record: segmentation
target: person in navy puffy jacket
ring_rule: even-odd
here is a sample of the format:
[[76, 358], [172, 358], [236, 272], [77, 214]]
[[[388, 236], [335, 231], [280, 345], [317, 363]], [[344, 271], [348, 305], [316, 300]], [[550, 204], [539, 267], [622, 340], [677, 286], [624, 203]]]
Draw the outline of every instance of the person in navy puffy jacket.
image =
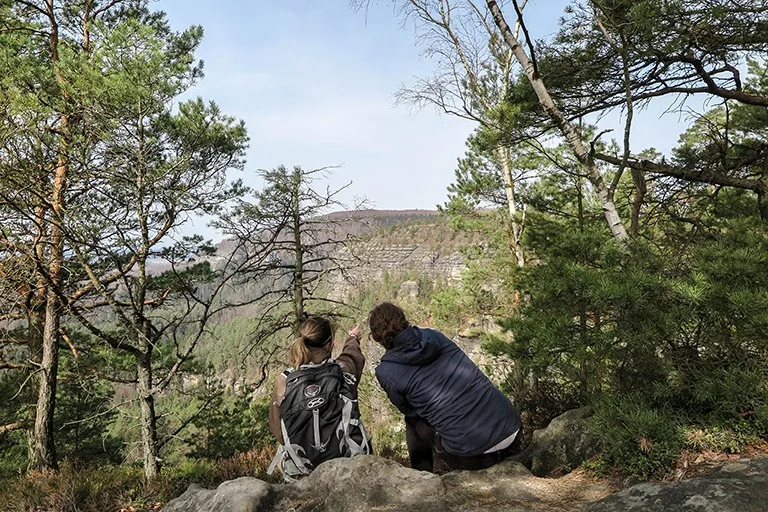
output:
[[386, 351], [376, 369], [376, 377], [391, 401], [405, 416], [407, 445], [412, 468], [427, 471], [433, 471], [433, 449], [451, 469], [485, 469], [520, 451], [523, 435], [520, 415], [511, 402], [482, 372], [455, 343], [436, 330], [416, 327], [409, 324], [402, 309], [391, 303], [381, 303], [372, 310], [368, 319], [372, 339], [383, 346]]

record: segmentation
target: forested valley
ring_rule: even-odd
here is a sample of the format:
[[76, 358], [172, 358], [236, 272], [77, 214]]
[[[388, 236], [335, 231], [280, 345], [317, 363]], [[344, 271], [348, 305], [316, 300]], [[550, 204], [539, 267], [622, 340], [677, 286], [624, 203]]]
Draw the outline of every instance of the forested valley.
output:
[[[187, 93], [205, 77], [195, 53], [203, 39], [203, 26], [177, 30], [149, 0], [0, 0], [0, 497], [0, 510], [156, 511], [192, 483], [212, 486], [243, 475], [264, 478], [277, 445], [267, 426], [268, 395], [274, 376], [287, 366], [285, 350], [305, 315], [330, 315], [342, 337], [379, 301], [396, 300], [417, 324], [436, 328], [461, 341], [520, 410], [530, 433], [571, 408], [593, 406], [592, 428], [601, 452], [583, 468], [595, 474], [659, 480], [696, 455], [766, 452], [768, 428], [768, 2], [760, 0], [573, 0], [560, 15], [556, 32], [544, 38], [526, 16], [527, 1], [397, 0], [379, 2], [414, 31], [418, 47], [435, 69], [395, 92], [399, 107], [431, 108], [464, 120], [473, 128], [443, 201], [434, 211], [376, 211], [364, 201], [346, 205], [341, 196], [353, 183], [337, 188], [327, 185], [333, 167], [308, 169], [285, 154], [285, 166], [257, 171], [258, 161], [245, 161], [249, 132], [237, 113]], [[369, 373], [360, 385], [362, 412], [379, 455], [407, 463], [404, 433], [394, 409]], [[680, 123], [683, 132], [670, 152], [639, 146], [639, 117], [658, 111], [657, 124]], [[215, 244], [189, 227], [202, 216], [223, 235]], [[382, 350], [369, 340], [363, 346], [372, 367]], [[374, 2], [355, 0], [347, 7], [365, 14]], [[259, 188], [243, 183], [246, 173], [259, 174]], [[618, 118], [619, 130], [605, 128]]]

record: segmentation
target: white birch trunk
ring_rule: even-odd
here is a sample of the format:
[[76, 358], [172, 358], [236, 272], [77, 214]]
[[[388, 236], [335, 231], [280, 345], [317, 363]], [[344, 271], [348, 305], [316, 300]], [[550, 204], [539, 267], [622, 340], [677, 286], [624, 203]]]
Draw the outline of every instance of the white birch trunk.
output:
[[590, 155], [576, 128], [569, 122], [558, 108], [548, 91], [543, 81], [536, 73], [532, 62], [506, 22], [496, 1], [488, 0], [487, 3], [496, 24], [501, 31], [507, 44], [522, 67], [532, 87], [545, 111], [558, 127], [578, 160], [587, 171], [587, 176], [593, 186], [600, 201], [605, 218], [608, 223], [614, 238], [623, 244], [628, 238], [628, 234], [610, 194], [608, 187]]

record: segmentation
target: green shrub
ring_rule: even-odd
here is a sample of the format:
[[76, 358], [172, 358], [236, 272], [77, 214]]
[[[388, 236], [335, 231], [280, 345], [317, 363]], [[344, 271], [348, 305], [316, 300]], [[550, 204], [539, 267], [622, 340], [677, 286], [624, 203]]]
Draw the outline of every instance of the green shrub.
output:
[[617, 468], [626, 473], [642, 477], [657, 476], [670, 468], [685, 443], [684, 433], [673, 411], [653, 407], [639, 395], [626, 395], [607, 398], [597, 403], [591, 425], [600, 440], [602, 451], [600, 457], [603, 463]]
[[461, 291], [453, 287], [447, 287], [433, 294], [429, 307], [429, 311], [437, 324], [441, 326], [454, 326], [458, 324], [464, 314], [465, 309], [462, 303]]
[[748, 216], [720, 219], [703, 231], [683, 232], [664, 225], [662, 230], [634, 240], [624, 249], [615, 246], [601, 223], [585, 222], [576, 229], [565, 220], [532, 211], [528, 219], [527, 242], [540, 261], [510, 274], [525, 293], [519, 313], [498, 322], [512, 335], [485, 345], [492, 354], [507, 355], [514, 363], [513, 378], [507, 384], [508, 390], [524, 412], [535, 415], [537, 422], [546, 422], [554, 414], [574, 405], [595, 404], [598, 417], [596, 424], [604, 444], [603, 463], [609, 463], [629, 473], [650, 476], [668, 468], [681, 448], [735, 452], [768, 434], [768, 336], [768, 272], [768, 242], [764, 224]]
[[23, 430], [17, 430], [0, 434], [0, 488], [2, 488], [2, 482], [16, 476], [27, 467], [27, 445], [26, 432]]
[[706, 374], [700, 374], [695, 381], [691, 383], [691, 389], [689, 407], [695, 407], [703, 413], [708, 413], [716, 420], [722, 419], [727, 420], [753, 413], [758, 407], [765, 407], [768, 403], [768, 381], [765, 374], [756, 368], [727, 366], [709, 369]]
[[272, 442], [273, 437], [268, 428], [268, 414], [269, 404], [267, 400], [252, 401], [252, 389], [247, 388], [237, 393], [216, 389], [212, 390], [211, 402], [192, 422], [192, 426], [185, 436], [185, 442], [191, 449], [190, 456], [197, 458], [212, 460], [231, 457], [237, 454], [260, 448]]

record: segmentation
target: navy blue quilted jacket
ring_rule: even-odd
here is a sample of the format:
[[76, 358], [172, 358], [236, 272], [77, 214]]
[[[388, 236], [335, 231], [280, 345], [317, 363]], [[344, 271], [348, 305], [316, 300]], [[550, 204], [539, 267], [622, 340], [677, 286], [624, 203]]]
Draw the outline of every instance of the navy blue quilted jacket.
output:
[[454, 342], [436, 330], [410, 327], [395, 338], [392, 348], [386, 352], [376, 370], [377, 379], [393, 403], [407, 416], [418, 416], [428, 421], [439, 432], [444, 449], [452, 455], [463, 456], [479, 455], [519, 430], [521, 423], [520, 415], [506, 396], [497, 389], [494, 385]]

